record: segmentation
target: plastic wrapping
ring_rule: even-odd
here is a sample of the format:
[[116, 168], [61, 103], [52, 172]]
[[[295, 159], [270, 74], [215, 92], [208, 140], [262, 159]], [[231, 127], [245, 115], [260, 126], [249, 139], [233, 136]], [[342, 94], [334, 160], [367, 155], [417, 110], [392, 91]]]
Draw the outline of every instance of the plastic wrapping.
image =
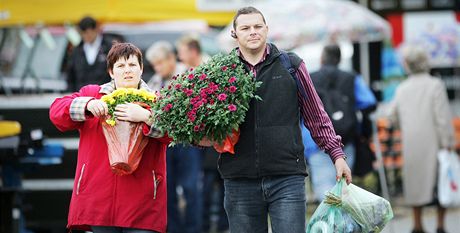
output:
[[223, 142], [219, 144], [219, 143], [214, 144], [213, 146], [216, 151], [220, 153], [224, 153], [228, 152], [229, 153], [234, 154], [234, 145], [238, 142], [240, 134], [240, 132], [236, 130], [234, 130], [233, 129], [232, 134], [228, 135]]
[[143, 152], [148, 142], [148, 138], [142, 133], [143, 123], [136, 123], [116, 120], [116, 124], [113, 126], [107, 124], [105, 120], [101, 120], [104, 134], [107, 143], [110, 166], [113, 172], [118, 175], [125, 175], [130, 174], [136, 170], [142, 157]]
[[327, 193], [325, 199], [318, 207], [313, 215], [307, 228], [307, 232], [312, 233], [356, 233], [361, 232], [368, 233], [381, 232], [388, 221], [393, 218], [393, 214], [390, 203], [383, 198], [371, 193], [352, 184], [346, 186], [344, 178], [334, 186], [332, 190]]

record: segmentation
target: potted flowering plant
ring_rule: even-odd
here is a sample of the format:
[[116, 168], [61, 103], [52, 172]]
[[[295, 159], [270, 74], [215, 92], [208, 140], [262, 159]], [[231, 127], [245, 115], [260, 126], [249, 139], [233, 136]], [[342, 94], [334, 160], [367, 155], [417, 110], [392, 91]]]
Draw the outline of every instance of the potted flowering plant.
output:
[[106, 95], [100, 99], [108, 105], [108, 117], [102, 120], [103, 132], [107, 142], [110, 165], [113, 172], [119, 175], [125, 175], [130, 174], [136, 170], [142, 157], [143, 152], [148, 142], [148, 138], [143, 135], [143, 123], [139, 123], [123, 121], [118, 121], [114, 115], [115, 108], [118, 104], [131, 103], [139, 104], [141, 106], [149, 110], [154, 104], [156, 97], [154, 94], [142, 89], [141, 90], [132, 88], [119, 88], [110, 94]]
[[261, 99], [255, 95], [256, 88], [260, 86], [262, 82], [256, 82], [252, 76], [245, 70], [236, 53], [236, 51], [228, 55], [220, 54], [215, 55], [206, 63], [173, 78], [169, 86], [162, 89], [153, 110], [155, 114], [155, 127], [167, 133], [173, 140], [172, 144], [178, 143], [195, 144], [205, 139], [212, 140], [217, 151], [234, 153], [233, 148], [239, 138], [239, 125], [243, 122], [252, 98]]

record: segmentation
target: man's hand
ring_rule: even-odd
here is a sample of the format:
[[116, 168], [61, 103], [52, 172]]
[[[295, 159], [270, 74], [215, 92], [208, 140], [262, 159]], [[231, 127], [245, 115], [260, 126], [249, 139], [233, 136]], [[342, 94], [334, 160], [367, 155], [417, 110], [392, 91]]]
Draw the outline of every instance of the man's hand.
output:
[[120, 104], [115, 107], [115, 111], [114, 114], [117, 118], [118, 120], [134, 122], [143, 122], [148, 123], [151, 115], [150, 111], [136, 104], [130, 103], [126, 104]]
[[214, 142], [210, 140], [206, 137], [204, 137], [198, 144], [199, 146], [206, 147], [210, 147], [214, 145]]
[[87, 103], [86, 110], [92, 113], [94, 115], [92, 116], [99, 117], [104, 116], [108, 114], [108, 107], [106, 103], [100, 100], [96, 99], [92, 99]]
[[335, 166], [337, 174], [337, 175], [336, 179], [338, 180], [343, 177], [347, 178], [346, 179], [347, 184], [349, 184], [352, 182], [352, 178], [351, 171], [344, 158], [340, 157], [342, 158], [338, 158], [335, 162]]

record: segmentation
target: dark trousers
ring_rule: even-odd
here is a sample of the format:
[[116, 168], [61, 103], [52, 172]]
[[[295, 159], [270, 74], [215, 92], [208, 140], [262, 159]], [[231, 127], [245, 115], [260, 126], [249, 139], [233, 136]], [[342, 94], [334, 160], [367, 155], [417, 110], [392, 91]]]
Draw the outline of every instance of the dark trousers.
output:
[[224, 207], [224, 188], [223, 179], [221, 178], [217, 168], [213, 169], [208, 169], [204, 170], [203, 187], [204, 192], [203, 223], [203, 232], [209, 232], [213, 218], [217, 217], [217, 231], [223, 231], [229, 229], [228, 219]]
[[[168, 207], [168, 233], [201, 233], [202, 209], [202, 190], [201, 186], [202, 168], [202, 151], [197, 148], [182, 145], [178, 145], [168, 149], [167, 154], [167, 193], [168, 199], [167, 203]], [[185, 209], [182, 216], [179, 206], [178, 195], [176, 190], [178, 186], [181, 186], [183, 190], [183, 194], [186, 204]]]

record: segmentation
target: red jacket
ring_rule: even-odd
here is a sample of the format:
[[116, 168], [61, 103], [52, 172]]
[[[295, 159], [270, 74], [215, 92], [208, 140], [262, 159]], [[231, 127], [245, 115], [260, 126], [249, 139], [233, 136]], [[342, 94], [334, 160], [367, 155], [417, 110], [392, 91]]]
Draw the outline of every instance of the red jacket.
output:
[[[105, 93], [100, 93], [102, 87], [95, 85], [84, 86], [79, 92], [55, 100], [50, 108], [50, 119], [60, 131], [64, 131], [78, 129], [80, 134], [77, 166], [72, 196], [69, 211], [67, 228], [71, 229], [90, 230], [90, 226], [96, 225], [101, 226], [112, 226], [143, 229], [161, 232], [166, 232], [167, 217], [166, 184], [166, 149], [169, 137], [155, 138], [151, 137], [136, 171], [129, 175], [119, 176], [113, 173], [110, 169], [106, 141], [98, 118], [86, 115], [82, 121], [76, 121], [71, 116], [71, 112], [76, 110], [70, 106], [77, 100], [83, 100], [85, 105], [79, 111], [85, 112], [84, 108], [89, 99], [84, 96], [100, 99]], [[150, 129], [145, 124], [144, 133]]]

